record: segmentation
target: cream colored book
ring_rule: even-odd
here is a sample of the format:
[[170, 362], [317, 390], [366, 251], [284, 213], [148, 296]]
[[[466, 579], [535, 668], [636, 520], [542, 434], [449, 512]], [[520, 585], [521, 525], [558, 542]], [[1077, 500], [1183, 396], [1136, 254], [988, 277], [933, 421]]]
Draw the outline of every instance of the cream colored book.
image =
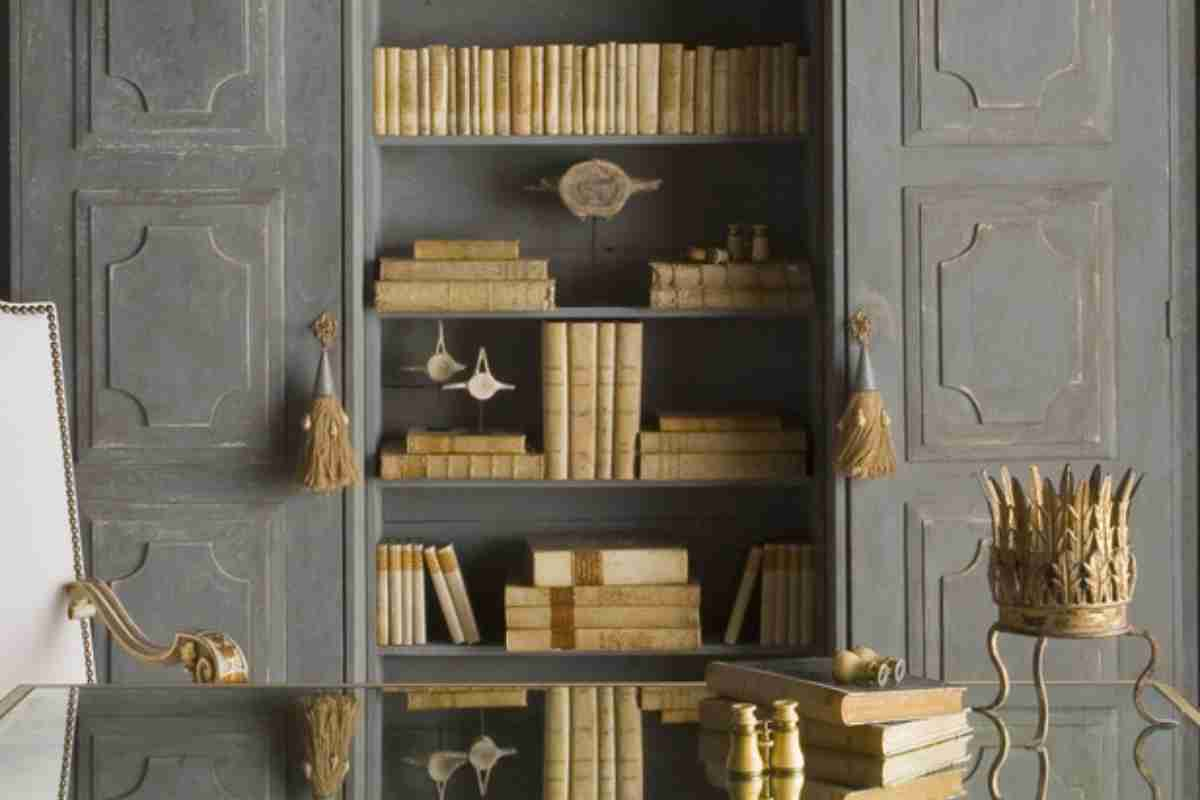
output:
[[796, 90], [796, 103], [797, 117], [796, 128], [798, 133], [804, 133], [808, 131], [810, 126], [809, 99], [809, 59], [805, 56], [798, 56], [796, 60], [796, 76], [795, 80]]
[[755, 544], [749, 551], [724, 636], [724, 642], [728, 645], [736, 644], [740, 636], [753, 591], [761, 570], [763, 557], [763, 547]]
[[569, 323], [568, 330], [568, 339], [570, 378], [568, 402], [570, 415], [569, 441], [570, 447], [570, 476], [576, 480], [590, 480], [596, 478], [597, 384], [598, 323], [594, 322]]
[[797, 125], [798, 116], [796, 84], [797, 78], [796, 66], [798, 55], [797, 45], [793, 43], [782, 44], [781, 67], [782, 74], [780, 91], [782, 105], [780, 134], [793, 135], [798, 132]]
[[572, 62], [573, 105], [573, 126], [572, 130], [575, 135], [583, 135], [586, 131], [586, 123], [587, 105], [585, 101], [586, 69], [585, 60], [586, 50], [585, 46], [574, 46], [574, 50]]
[[471, 118], [472, 134], [478, 136], [484, 133], [482, 122], [482, 83], [481, 60], [481, 46], [471, 46], [470, 53], [471, 79], [470, 83], [471, 103]]
[[549, 280], [549, 262], [544, 259], [480, 260], [425, 260], [390, 258], [382, 258], [380, 262], [380, 279], [386, 281], [443, 280], [492, 281]]
[[404, 645], [404, 618], [406, 611], [404, 607], [405, 594], [402, 582], [403, 560], [403, 548], [401, 544], [395, 543], [388, 543], [389, 570], [388, 574], [389, 584], [389, 637], [391, 645]]
[[419, 74], [417, 49], [400, 49], [400, 71], [399, 94], [400, 124], [400, 136], [415, 136], [419, 134]]
[[571, 784], [571, 689], [564, 687], [551, 687], [546, 689], [544, 719], [543, 780], [542, 800], [569, 800]]
[[376, 600], [376, 640], [378, 646], [387, 646], [391, 644], [390, 633], [390, 601], [389, 597], [390, 583], [390, 558], [387, 544], [382, 542], [376, 545], [376, 569], [377, 573]]
[[448, 86], [447, 109], [447, 129], [448, 135], [460, 135], [458, 108], [458, 93], [459, 89], [457, 61], [457, 48], [448, 48], [447, 59]]
[[402, 601], [401, 630], [402, 644], [410, 645], [415, 643], [415, 600], [413, 588], [413, 548], [411, 544], [401, 544], [401, 583]]
[[597, 731], [598, 696], [596, 687], [571, 687], [571, 751], [570, 774], [570, 800], [596, 800], [598, 796], [598, 768], [599, 746]]
[[757, 79], [758, 101], [757, 105], [758, 121], [758, 134], [772, 134], [771, 109], [774, 90], [772, 78], [773, 74], [771, 52], [772, 48], [764, 46], [757, 48]]
[[771, 102], [771, 134], [779, 134], [783, 133], [783, 118], [785, 102], [784, 91], [786, 82], [789, 86], [791, 84], [785, 80], [788, 70], [785, 66], [783, 48], [779, 46], [770, 47], [771, 56], [772, 91]]
[[605, 136], [608, 132], [608, 98], [609, 88], [608, 55], [608, 43], [601, 43], [596, 46], [596, 70], [597, 74], [596, 83], [596, 127], [595, 134]]
[[777, 544], [776, 549], [775, 561], [776, 565], [771, 604], [773, 616], [772, 628], [773, 632], [773, 645], [784, 646], [788, 644], [788, 613], [787, 615], [789, 551], [787, 544]]
[[373, 93], [374, 133], [378, 136], [387, 135], [387, 49], [383, 47], [375, 47], [373, 53]]
[[779, 415], [750, 413], [734, 414], [713, 414], [678, 412], [665, 412], [658, 415], [660, 431], [669, 432], [722, 432], [745, 431], [783, 431], [783, 420]]
[[571, 423], [569, 397], [570, 374], [568, 356], [567, 322], [543, 322], [541, 327], [542, 339], [542, 374], [543, 448], [545, 452], [546, 476], [547, 480], [565, 480], [569, 478], [570, 447], [569, 438]]
[[635, 628], [679, 628], [696, 627], [700, 625], [699, 609], [680, 606], [581, 606], [557, 604], [541, 606], [505, 607], [506, 628], [511, 630], [534, 629], [564, 630], [598, 628], [618, 628], [624, 626]]
[[619, 322], [616, 326], [616, 370], [615, 407], [613, 429], [613, 465], [612, 478], [620, 480], [631, 480], [635, 478], [637, 438], [641, 423], [643, 356], [643, 322]]
[[698, 46], [697, 51], [697, 59], [695, 84], [695, 108], [696, 120], [695, 125], [697, 134], [710, 135], [714, 132], [713, 128], [714, 70], [714, 57], [715, 49], [710, 46]]
[[462, 627], [465, 643], [474, 644], [482, 641], [465, 581], [452, 543], [437, 550], [438, 561], [450, 592], [458, 619]]
[[885, 758], [805, 746], [804, 751], [806, 777], [864, 788], [888, 787], [961, 764], [969, 757], [971, 736], [967, 735], [894, 756]]
[[426, 311], [491, 311], [548, 310], [555, 307], [555, 281], [442, 281], [376, 281], [376, 309], [383, 312]]
[[560, 45], [553, 44], [545, 46], [544, 83], [544, 107], [545, 131], [546, 135], [556, 136], [560, 134], [561, 97], [560, 93], [561, 87]]
[[480, 112], [481, 135], [496, 135], [495, 76], [495, 51], [490, 48], [482, 48], [479, 52]]
[[495, 84], [493, 93], [494, 113], [494, 128], [497, 135], [508, 136], [512, 134], [511, 111], [511, 52], [507, 49], [500, 49], [495, 52], [494, 61], [494, 74]]
[[727, 108], [729, 124], [729, 130], [731, 134], [745, 134], [743, 118], [744, 100], [743, 96], [744, 90], [743, 80], [744, 74], [742, 63], [743, 50], [738, 48], [729, 50], [729, 61], [727, 87]]
[[814, 630], [817, 604], [816, 554], [813, 545], [806, 544], [800, 546], [800, 590], [801, 594], [799, 602], [800, 613], [799, 644], [803, 646], [811, 646], [815, 640]]
[[660, 45], [659, 84], [659, 133], [667, 135], [679, 134], [681, 130], [681, 119], [683, 52], [683, 44], [668, 43]]
[[531, 78], [530, 91], [531, 134], [536, 135], [544, 135], [545, 131], [545, 50], [544, 46], [539, 45], [530, 47]]
[[413, 454], [404, 452], [403, 446], [385, 445], [380, 454], [380, 476], [386, 480], [540, 480], [544, 479], [545, 459], [541, 453], [512, 454], [470, 453], [429, 454]]
[[806, 719], [801, 727], [804, 745], [884, 758], [923, 748], [940, 742], [970, 734], [972, 730], [965, 711], [909, 721], [848, 726], [837, 725], [813, 719]]
[[643, 800], [644, 790], [644, 764], [642, 718], [642, 711], [638, 708], [636, 687], [620, 686], [615, 688], [616, 741], [617, 747], [617, 800]]
[[457, 135], [464, 136], [473, 135], [475, 132], [472, 127], [471, 52], [469, 47], [455, 48], [455, 61], [456, 79], [455, 94], [457, 110]]
[[431, 53], [429, 47], [423, 47], [418, 52], [418, 106], [419, 110], [418, 129], [420, 135], [427, 136], [432, 133], [432, 92]]
[[699, 722], [699, 713], [697, 709], [693, 708], [685, 708], [681, 709], [668, 709], [661, 711], [660, 718], [661, 723], [665, 725], [674, 724], [691, 724]]
[[616, 376], [616, 322], [598, 322], [597, 365], [596, 424], [595, 478], [603, 480], [613, 479]]
[[414, 428], [406, 432], [405, 445], [407, 453], [449, 453], [472, 454], [476, 453], [493, 454], [523, 454], [526, 450], [526, 434], [515, 432], [502, 432], [478, 433], [465, 429], [437, 430]]
[[628, 131], [628, 120], [627, 105], [628, 49], [625, 44], [618, 43], [614, 45], [614, 49], [616, 62], [614, 66], [614, 117], [615, 133], [619, 135], [626, 135]]
[[701, 593], [699, 583], [684, 584], [605, 586], [542, 587], [510, 584], [505, 586], [505, 608], [510, 609], [532, 607], [636, 607], [649, 606], [699, 609]]
[[805, 262], [751, 264], [747, 263], [713, 264], [701, 264], [681, 262], [656, 262], [650, 262], [652, 273], [652, 287], [660, 289], [676, 288], [737, 289], [810, 289], [812, 285], [810, 265]]
[[617, 90], [617, 52], [619, 45], [615, 42], [608, 42], [607, 47], [606, 59], [607, 69], [607, 85], [606, 89], [607, 107], [607, 124], [606, 133], [612, 135], [617, 133], [617, 122], [616, 118], [617, 108], [616, 94]]
[[427, 596], [425, 578], [425, 569], [422, 545], [416, 544], [413, 551], [414, 583], [414, 596], [416, 612], [415, 620], [414, 643], [420, 645], [426, 644], [428, 635]]
[[675, 629], [656, 628], [650, 629], [620, 628], [577, 629], [568, 631], [543, 630], [507, 630], [506, 635], [506, 647], [511, 652], [537, 652], [557, 650], [606, 651], [660, 651], [693, 650], [700, 647], [700, 632], [698, 628]]
[[760, 134], [759, 126], [758, 103], [758, 64], [759, 48], [751, 46], [743, 48], [741, 52], [742, 56], [742, 101], [743, 131], [747, 134]]
[[570, 135], [574, 133], [574, 117], [575, 111], [574, 96], [575, 92], [574, 75], [574, 61], [575, 45], [564, 44], [560, 46], [559, 93], [559, 116], [560, 134], [565, 135]]
[[686, 50], [683, 54], [681, 73], [680, 108], [680, 134], [694, 134], [696, 130], [696, 50]]
[[806, 776], [803, 794], [804, 800], [933, 800], [964, 797], [963, 770], [956, 768], [921, 777], [902, 784], [886, 788], [880, 787], [861, 789], [818, 780]]
[[432, 45], [430, 49], [430, 100], [431, 112], [430, 131], [432, 135], [444, 136], [449, 133], [448, 123], [449, 115], [449, 98], [451, 90], [449, 71], [449, 48], [445, 45]]
[[408, 620], [409, 644], [418, 644], [422, 643], [418, 630], [421, 623], [417, 597], [417, 562], [421, 559], [419, 546], [412, 544], [405, 544], [403, 556], [405, 567], [408, 573], [405, 577], [407, 588], [406, 604]]
[[415, 240], [414, 245], [414, 259], [424, 261], [445, 261], [458, 260], [462, 261], [481, 260], [514, 260], [520, 258], [520, 244], [518, 240]]
[[799, 477], [804, 475], [807, 457], [801, 453], [643, 453], [640, 460], [640, 479], [647, 480], [760, 480]]
[[511, 110], [513, 134], [520, 136], [527, 136], [532, 134], [533, 87], [532, 60], [532, 52], [530, 46], [517, 46], [512, 48], [512, 70], [511, 81], [512, 85]]
[[640, 449], [644, 454], [661, 453], [744, 453], [767, 452], [803, 452], [808, 450], [808, 438], [806, 432], [801, 430], [783, 431], [676, 432], [645, 431], [640, 434]]
[[686, 584], [688, 580], [688, 552], [686, 547], [673, 545], [655, 546], [605, 533], [586, 536], [578, 535], [549, 535], [528, 539], [533, 585], [544, 587], [589, 586], [614, 586], [644, 584]]
[[760, 597], [760, 645], [771, 646], [777, 644], [774, 604], [776, 597], [776, 585], [778, 580], [779, 560], [779, 549], [777, 544], [768, 543], [763, 546], [762, 581], [762, 587]]
[[712, 133], [716, 135], [726, 135], [730, 134], [729, 115], [729, 105], [730, 51], [722, 49], [714, 51], [713, 58], [713, 74], [711, 90], [712, 98]]
[[469, 687], [464, 691], [456, 691], [444, 689], [407, 689], [407, 711], [425, 711], [500, 708], [524, 708], [528, 706], [528, 689], [505, 687]]
[[641, 688], [641, 707], [643, 711], [658, 711], [670, 709], [696, 708], [701, 701], [715, 695], [705, 686], [647, 686]]
[[617, 764], [614, 686], [601, 686], [597, 690], [598, 771], [598, 792], [599, 800], [616, 800], [617, 792]]
[[660, 46], [656, 43], [637, 45], [638, 89], [638, 133], [642, 135], [655, 135], [660, 132], [659, 119], [660, 53]]
[[627, 74], [626, 79], [626, 128], [629, 135], [639, 134], [639, 45], [630, 43], [625, 45]]
[[786, 546], [787, 561], [786, 566], [786, 626], [787, 634], [785, 643], [793, 647], [801, 644], [801, 622], [806, 610], [802, 602], [801, 577], [801, 545], [792, 543]]
[[449, 588], [441, 569], [436, 547], [428, 546], [423, 548], [423, 559], [431, 580], [452, 641], [457, 644], [463, 643], [465, 638]]
[[811, 289], [792, 289], [782, 290], [714, 288], [700, 287], [696, 288], [668, 288], [651, 290], [651, 308], [686, 309], [699, 308], [722, 309], [768, 309], [800, 312], [812, 310], [814, 297]]
[[401, 57], [400, 48], [394, 47], [389, 47], [386, 54], [387, 64], [387, 80], [386, 95], [387, 117], [387, 134], [391, 136], [399, 136], [401, 131], [401, 109], [400, 105], [401, 93]]
[[599, 107], [599, 53], [596, 46], [588, 46], [584, 52], [584, 134], [594, 136], [597, 132], [597, 123]]

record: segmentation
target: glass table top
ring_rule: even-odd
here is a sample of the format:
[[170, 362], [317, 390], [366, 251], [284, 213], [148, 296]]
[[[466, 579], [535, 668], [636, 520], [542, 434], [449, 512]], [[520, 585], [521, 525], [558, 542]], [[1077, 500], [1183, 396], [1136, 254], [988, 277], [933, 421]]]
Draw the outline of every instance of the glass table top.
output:
[[[83, 687], [23, 686], [0, 700], [0, 797], [99, 800], [158, 798], [276, 798], [312, 796], [305, 777], [305, 749], [300, 707], [306, 697], [330, 692], [354, 696], [362, 710], [346, 782], [346, 798], [415, 798], [456, 800], [485, 797], [500, 799], [543, 797], [546, 686], [431, 687], [402, 685], [246, 686], [229, 687], [92, 685]], [[1194, 726], [1186, 721], [1176, 728], [1148, 724], [1135, 707], [1132, 684], [1051, 684], [1045, 742], [1035, 742], [1040, 722], [1033, 687], [1017, 684], [1002, 710], [968, 714], [974, 733], [961, 769], [966, 796], [1021, 798], [1167, 798], [1196, 796], [1200, 766]], [[649, 800], [730, 796], [700, 761], [702, 726], [690, 714], [650, 710], [641, 684], [643, 796]], [[1145, 694], [1146, 711], [1158, 718], [1182, 718], [1153, 686]], [[980, 707], [993, 700], [994, 686], [971, 686], [966, 703]], [[485, 783], [473, 756], [493, 745], [495, 760]], [[893, 790], [850, 798], [926, 797]], [[458, 703], [470, 708], [428, 709]], [[673, 689], [703, 684], [671, 684]]]

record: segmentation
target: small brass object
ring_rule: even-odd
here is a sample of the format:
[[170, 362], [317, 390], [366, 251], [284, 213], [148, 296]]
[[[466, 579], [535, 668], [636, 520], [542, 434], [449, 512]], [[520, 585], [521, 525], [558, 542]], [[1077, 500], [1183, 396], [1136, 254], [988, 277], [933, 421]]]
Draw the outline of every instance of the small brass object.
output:
[[903, 682], [907, 674], [907, 668], [904, 659], [880, 656], [876, 651], [867, 647], [857, 647], [849, 650], [840, 650], [835, 653], [833, 664], [833, 673], [835, 681], [845, 684], [882, 687]]
[[761, 224], [752, 225], [753, 236], [751, 250], [751, 261], [755, 263], [761, 263], [769, 261], [770, 257], [770, 249], [768, 235], [768, 226]]

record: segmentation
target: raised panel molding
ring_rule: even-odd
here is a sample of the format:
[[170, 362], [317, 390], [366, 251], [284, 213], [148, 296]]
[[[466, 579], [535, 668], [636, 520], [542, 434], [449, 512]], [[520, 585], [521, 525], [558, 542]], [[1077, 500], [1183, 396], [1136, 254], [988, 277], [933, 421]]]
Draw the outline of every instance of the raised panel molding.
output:
[[283, 13], [279, 0], [76, 0], [76, 145], [82, 149], [124, 148], [279, 147], [284, 146], [283, 41]]
[[906, 41], [913, 44], [905, 53], [904, 86], [905, 138], [909, 146], [960, 144], [989, 145], [1055, 144], [1094, 144], [1111, 142], [1113, 18], [1111, 0], [1052, 0], [1048, 2], [1019, 2], [1009, 0], [905, 0]]
[[[285, 669], [286, 583], [283, 541], [284, 507], [173, 504], [124, 507], [103, 505], [91, 508], [83, 521], [93, 575], [110, 583], [150, 639], [164, 643], [178, 630], [213, 629], [227, 633], [241, 645], [249, 662], [252, 682], [283, 680]], [[109, 681], [125, 683], [188, 683], [185, 671], [139, 664], [115, 647], [107, 635], [101, 632], [98, 649]]]
[[214, 190], [157, 191], [91, 190], [78, 193], [76, 209], [78, 456], [81, 463], [194, 463], [199, 460], [244, 464], [280, 462], [284, 445], [284, 272], [282, 260], [283, 211], [281, 195], [268, 191]]
[[1049, 457], [1116, 458], [1115, 314], [1111, 187], [1095, 183], [1066, 186], [1016, 186], [909, 188], [905, 190], [905, 283], [907, 451], [913, 461], [968, 461]]

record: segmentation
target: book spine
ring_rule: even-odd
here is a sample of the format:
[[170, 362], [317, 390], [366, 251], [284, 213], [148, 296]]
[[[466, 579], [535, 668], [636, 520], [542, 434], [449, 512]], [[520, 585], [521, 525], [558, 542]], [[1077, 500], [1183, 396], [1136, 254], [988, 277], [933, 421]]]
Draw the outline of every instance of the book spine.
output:
[[628, 131], [628, 116], [627, 107], [628, 49], [626, 45], [618, 43], [614, 47], [616, 61], [614, 73], [615, 77], [614, 90], [614, 113], [615, 133], [619, 135], [626, 135]]
[[493, 93], [494, 113], [495, 117], [494, 128], [497, 135], [506, 136], [511, 135], [512, 131], [511, 122], [511, 52], [507, 49], [500, 49], [495, 52], [494, 61], [494, 72], [495, 84]]
[[419, 90], [418, 55], [416, 49], [400, 49], [400, 72], [399, 95], [400, 117], [400, 136], [415, 136], [419, 134]]
[[700, 647], [700, 632], [698, 628], [671, 629], [662, 628], [648, 629], [618, 628], [601, 629], [577, 629], [569, 631], [539, 630], [506, 630], [506, 648], [513, 652], [537, 652], [553, 650], [624, 651], [648, 650], [653, 651], [692, 650]]
[[567, 322], [543, 322], [542, 327], [543, 448], [545, 453], [547, 480], [568, 480], [570, 455], [569, 434], [571, 422], [568, 389], [570, 382], [570, 373], [568, 363]]
[[548, 587], [522, 586], [509, 584], [505, 588], [505, 608], [563, 606], [586, 607], [642, 607], [647, 606], [698, 609], [700, 602], [700, 588], [698, 584], [653, 585]]
[[418, 75], [419, 87], [418, 96], [419, 114], [418, 129], [420, 135], [427, 136], [431, 134], [432, 128], [432, 96], [431, 53], [429, 47], [423, 47], [418, 52]]
[[696, 118], [696, 133], [704, 135], [713, 134], [713, 64], [714, 48], [710, 46], [698, 46], [697, 51], [696, 82], [695, 92]]
[[526, 439], [525, 434], [460, 434], [419, 430], [411, 430], [406, 435], [406, 451], [411, 454], [430, 453], [503, 454], [521, 454], [525, 453]]
[[694, 134], [696, 130], [696, 50], [688, 50], [683, 53], [681, 73], [680, 122], [680, 133], [685, 134]]
[[607, 100], [607, 134], [617, 134], [617, 51], [620, 46], [617, 42], [609, 42], [607, 46], [607, 73], [608, 77], [606, 94]]
[[659, 132], [666, 135], [679, 134], [681, 130], [681, 120], [683, 49], [683, 44], [662, 44], [660, 48], [659, 82]]
[[705, 686], [697, 687], [672, 687], [648, 686], [641, 689], [641, 707], [643, 711], [658, 711], [670, 709], [695, 708], [704, 700], [714, 696]]
[[476, 619], [463, 574], [452, 544], [441, 548], [437, 552], [440, 567], [449, 589], [459, 621], [463, 630], [464, 642], [471, 644], [478, 643], [481, 639]]
[[564, 44], [560, 46], [559, 58], [560, 62], [559, 75], [559, 118], [560, 134], [565, 135], [570, 135], [574, 133], [574, 45]]
[[790, 646], [798, 646], [801, 642], [801, 621], [803, 614], [801, 588], [801, 553], [799, 544], [788, 544], [786, 548], [787, 561], [786, 572], [786, 643]]
[[438, 261], [515, 260], [520, 258], [520, 243], [516, 240], [415, 240], [414, 245], [414, 259], [421, 261]]
[[643, 431], [640, 435], [640, 451], [647, 454], [668, 453], [752, 453], [775, 452], [805, 452], [808, 448], [807, 432], [796, 430], [783, 431], [676, 432]]
[[800, 263], [756, 264], [743, 263], [723, 264], [709, 264], [658, 262], [651, 262], [653, 289], [782, 289], [811, 287], [811, 275], [807, 264]]
[[398, 136], [401, 132], [401, 59], [400, 48], [391, 47], [387, 49], [387, 83], [386, 94], [387, 116], [387, 134], [391, 136]]
[[530, 70], [531, 74], [530, 95], [531, 132], [534, 135], [545, 135], [545, 47], [540, 45], [530, 47], [531, 65]]
[[597, 777], [599, 800], [617, 800], [617, 755], [614, 686], [605, 686], [597, 689], [598, 766]]
[[772, 592], [771, 607], [773, 615], [772, 627], [773, 635], [772, 645], [788, 645], [788, 621], [787, 606], [789, 594], [789, 545], [779, 543], [776, 547], [775, 560], [775, 579]]
[[651, 307], [684, 309], [693, 308], [725, 309], [748, 308], [771, 309], [802, 311], [811, 308], [814, 301], [812, 289], [793, 289], [781, 290], [752, 288], [748, 289], [710, 288], [702, 286], [697, 288], [679, 288], [651, 289]]
[[758, 118], [757, 133], [765, 135], [772, 133], [771, 120], [771, 109], [773, 93], [772, 78], [771, 47], [756, 47], [757, 55], [757, 78], [756, 82], [758, 93], [757, 108]]
[[530, 46], [517, 46], [512, 48], [511, 80], [512, 90], [511, 104], [512, 130], [514, 135], [523, 136], [532, 135], [532, 55]]
[[560, 45], [553, 44], [545, 46], [544, 85], [544, 100], [545, 134], [553, 136], [560, 135], [561, 93], [561, 86]]
[[392, 645], [404, 645], [404, 618], [406, 611], [404, 607], [405, 594], [402, 580], [403, 566], [403, 545], [391, 542], [388, 546], [389, 558], [389, 621], [390, 641]]
[[447, 98], [447, 127], [448, 135], [461, 135], [459, 128], [458, 101], [459, 85], [458, 81], [457, 48], [447, 47], [447, 56], [448, 93]]
[[432, 45], [430, 49], [430, 90], [431, 118], [430, 129], [432, 135], [445, 135], [449, 133], [448, 124], [450, 87], [449, 72], [449, 54], [447, 45]]
[[800, 598], [798, 606], [800, 617], [799, 644], [806, 647], [813, 645], [815, 640], [814, 628], [817, 604], [815, 552], [813, 545], [800, 545]]
[[599, 628], [618, 628], [624, 626], [635, 628], [685, 628], [698, 626], [700, 621], [698, 608], [678, 606], [577, 606], [570, 603], [539, 606], [505, 607], [506, 628], [513, 630], [565, 630]]
[[744, 47], [742, 51], [742, 101], [743, 131], [747, 134], [756, 134], [760, 132], [758, 125], [758, 63], [759, 47]]
[[470, 46], [470, 69], [471, 125], [471, 133], [478, 136], [483, 134], [482, 115], [482, 96], [481, 51], [480, 46]]
[[380, 542], [376, 547], [377, 584], [376, 589], [377, 598], [376, 609], [376, 641], [379, 646], [387, 646], [391, 644], [390, 633], [390, 601], [389, 597], [390, 579], [390, 559], [387, 544]]
[[449, 588], [443, 575], [437, 555], [437, 547], [430, 546], [423, 548], [423, 559], [445, 620], [452, 641], [458, 645], [465, 641], [463, 633]]
[[376, 308], [381, 311], [489, 311], [512, 310], [546, 310], [554, 307], [554, 280], [538, 281], [376, 281]]
[[766, 544], [763, 548], [762, 579], [762, 589], [760, 601], [760, 644], [770, 646], [776, 643], [774, 604], [775, 594], [775, 587], [778, 576], [778, 547], [774, 544]]
[[544, 720], [543, 800], [570, 800], [571, 755], [571, 690], [566, 687], [551, 687], [546, 690]]
[[796, 124], [796, 129], [799, 134], [809, 131], [809, 59], [804, 56], [798, 56], [796, 60], [796, 73], [795, 82], [797, 119]]
[[780, 90], [782, 107], [780, 134], [793, 135], [797, 133], [798, 108], [797, 103], [797, 71], [796, 67], [798, 55], [796, 43], [788, 43], [781, 46], [781, 85]]
[[401, 571], [402, 611], [401, 618], [402, 644], [409, 645], [415, 643], [415, 599], [413, 589], [413, 545], [404, 543], [401, 547]]
[[595, 135], [596, 131], [598, 107], [598, 53], [596, 46], [588, 46], [584, 53], [584, 134], [589, 135]]
[[425, 569], [423, 554], [424, 549], [422, 545], [418, 544], [413, 546], [413, 566], [414, 570], [413, 583], [413, 593], [415, 608], [415, 619], [414, 644], [422, 645], [427, 643], [428, 629], [426, 603]]
[[471, 78], [471, 52], [469, 47], [460, 47], [455, 49], [457, 124], [457, 134], [461, 136], [472, 135]]
[[573, 46], [574, 51], [572, 60], [573, 108], [573, 134], [582, 136], [586, 131], [586, 125], [587, 105], [585, 97], [586, 79], [586, 48], [582, 46]]
[[744, 98], [743, 100], [744, 88], [743, 82], [744, 76], [744, 69], [742, 63], [743, 50], [734, 48], [729, 51], [729, 58], [726, 102], [729, 121], [729, 131], [733, 134], [745, 134], [743, 118]]
[[771, 98], [771, 134], [779, 134], [783, 133], [783, 119], [785, 100], [784, 93], [787, 70], [783, 59], [784, 55], [783, 47], [778, 46], [770, 48], [771, 56], [772, 93]]
[[572, 687], [570, 700], [571, 718], [570, 800], [598, 800], [598, 765], [599, 745], [596, 727], [598, 698], [596, 687]]
[[608, 134], [608, 95], [610, 87], [609, 82], [608, 59], [609, 52], [607, 43], [601, 43], [596, 46], [596, 66], [597, 76], [596, 83], [597, 87], [596, 94], [596, 127], [595, 134], [600, 135]]
[[613, 431], [613, 468], [612, 477], [619, 480], [633, 480], [635, 476], [638, 432], [641, 424], [643, 356], [643, 322], [623, 322], [616, 325], [616, 389]]
[[762, 566], [763, 548], [757, 545], [750, 549], [736, 595], [724, 637], [725, 644], [730, 645], [736, 644], [740, 635], [755, 584]]
[[480, 687], [470, 691], [407, 690], [407, 711], [426, 711], [495, 708], [524, 708], [528, 706], [528, 690], [519, 688], [502, 688]]
[[480, 109], [481, 134], [486, 135], [496, 135], [495, 81], [495, 51], [490, 48], [484, 48], [479, 51]]
[[373, 53], [373, 76], [374, 132], [377, 136], [387, 135], [387, 49], [383, 47], [375, 47]]
[[803, 476], [805, 467], [806, 456], [801, 453], [642, 453], [640, 477], [645, 480], [763, 480]]
[[544, 456], [539, 453], [509, 454], [425, 453], [417, 454], [394, 450], [385, 450], [380, 456], [380, 477], [386, 480], [458, 480], [481, 479], [538, 480], [544, 479]]
[[570, 427], [569, 433], [570, 451], [570, 472], [572, 480], [592, 480], [596, 477], [595, 463], [596, 425], [598, 323], [593, 322], [569, 323], [568, 336], [570, 378], [569, 393]]
[[694, 415], [663, 413], [658, 416], [660, 430], [666, 432], [726, 432], [749, 431], [779, 431], [783, 429], [782, 419], [778, 415], [762, 414], [705, 415]]
[[712, 102], [712, 133], [718, 135], [726, 135], [730, 134], [729, 117], [729, 89], [730, 65], [729, 60], [730, 50], [716, 50], [713, 57]]
[[627, 70], [626, 85], [626, 126], [628, 135], [639, 134], [639, 45], [630, 43], [625, 45]]
[[597, 369], [596, 438], [596, 460], [595, 475], [597, 479], [608, 480], [613, 478], [616, 375], [616, 322], [599, 322], [598, 327]]
[[443, 280], [487, 280], [491, 281], [534, 280], [549, 280], [548, 264], [546, 260], [445, 260], [385, 259], [380, 260], [380, 279], [386, 281]]
[[642, 135], [655, 135], [659, 133], [659, 74], [660, 58], [660, 48], [658, 44], [638, 44], [638, 114], [639, 118], [638, 133]]
[[644, 776], [642, 714], [637, 702], [637, 690], [633, 686], [615, 687], [614, 694], [616, 729], [617, 759], [617, 800], [643, 800], [644, 788]]

